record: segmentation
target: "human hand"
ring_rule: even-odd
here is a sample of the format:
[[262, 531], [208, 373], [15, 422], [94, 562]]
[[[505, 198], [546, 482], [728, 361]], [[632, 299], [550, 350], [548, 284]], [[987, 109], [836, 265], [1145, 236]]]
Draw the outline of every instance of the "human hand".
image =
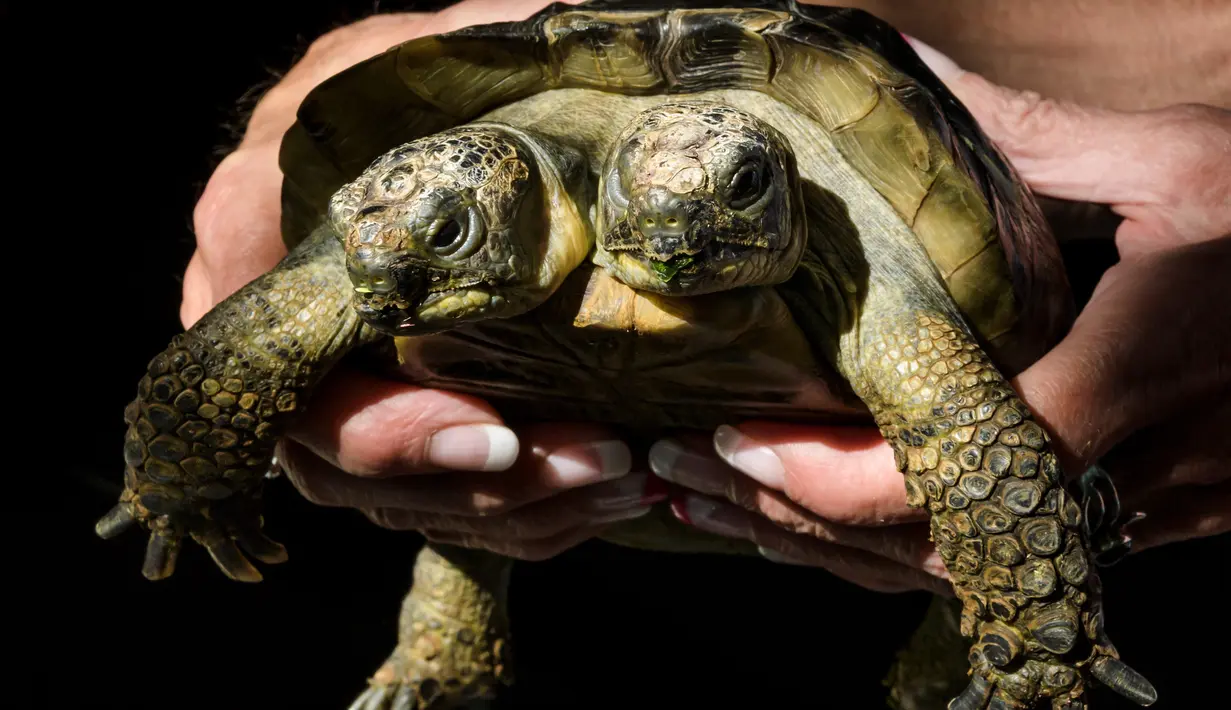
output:
[[[298, 424], [278, 447], [278, 460], [300, 493], [321, 505], [359, 508], [376, 523], [396, 529], [418, 529], [431, 540], [493, 550], [513, 557], [536, 558], [551, 556], [588, 538], [609, 521], [642, 513], [662, 495], [646, 494], [646, 475], [629, 475], [631, 459], [627, 446], [601, 427], [581, 424], [531, 426], [513, 433], [490, 406], [476, 398], [418, 387], [342, 368], [330, 374], [314, 397], [312, 418]], [[274, 266], [286, 254], [279, 228], [281, 180], [277, 157], [282, 136], [294, 121], [297, 107], [312, 88], [333, 74], [408, 39], [485, 22], [523, 19], [547, 4], [544, 0], [467, 0], [439, 12], [382, 14], [334, 30], [316, 40], [303, 58], [257, 104], [241, 144], [214, 172], [194, 213], [197, 247], [185, 274], [181, 318], [186, 328], [241, 286]]]
[[[1231, 308], [1225, 295], [1227, 274], [1231, 274], [1231, 113], [1209, 107], [1183, 106], [1138, 113], [1090, 109], [1000, 87], [961, 69], [923, 44], [915, 49], [972, 113], [1036, 192], [1058, 198], [1107, 204], [1124, 219], [1114, 237], [1121, 261], [1105, 273], [1065, 340], [1013, 381], [1021, 396], [1052, 434], [1065, 469], [1075, 475], [1099, 460], [1115, 479], [1126, 511], [1144, 511], [1146, 518], [1130, 527], [1134, 551], [1231, 530], [1231, 460], [1221, 439], [1231, 428]], [[935, 587], [946, 572], [928, 540], [926, 511], [910, 509], [891, 450], [875, 428], [814, 427], [752, 422], [719, 429], [712, 439], [661, 441], [651, 449], [651, 468], [656, 474], [692, 490], [672, 503], [677, 516], [707, 531], [753, 540], [769, 559], [821, 566], [853, 582], [882, 592]]]

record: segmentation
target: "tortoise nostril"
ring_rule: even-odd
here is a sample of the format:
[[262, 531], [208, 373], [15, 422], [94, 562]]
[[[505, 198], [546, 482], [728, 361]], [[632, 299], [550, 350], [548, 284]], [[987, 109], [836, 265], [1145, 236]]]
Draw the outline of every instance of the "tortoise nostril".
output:
[[687, 203], [682, 197], [662, 188], [655, 188], [633, 201], [633, 212], [637, 215], [636, 224], [644, 235], [651, 238], [666, 236], [678, 236], [688, 229], [690, 222], [686, 214]]

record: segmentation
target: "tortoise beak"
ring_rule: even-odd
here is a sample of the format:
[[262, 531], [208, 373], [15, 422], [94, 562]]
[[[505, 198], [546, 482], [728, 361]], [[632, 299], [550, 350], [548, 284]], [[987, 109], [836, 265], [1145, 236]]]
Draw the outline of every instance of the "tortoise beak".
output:
[[648, 259], [658, 262], [667, 262], [678, 256], [694, 256], [703, 250], [709, 240], [705, 230], [696, 229], [695, 218], [699, 205], [686, 197], [656, 186], [635, 197], [630, 204], [627, 220], [631, 223], [631, 231], [638, 239], [640, 250]]
[[411, 256], [400, 255], [389, 258], [370, 260], [347, 259], [348, 272], [357, 297], [356, 310], [361, 319], [377, 330], [392, 335], [403, 335], [413, 330], [416, 324], [416, 312], [428, 294], [428, 264]]

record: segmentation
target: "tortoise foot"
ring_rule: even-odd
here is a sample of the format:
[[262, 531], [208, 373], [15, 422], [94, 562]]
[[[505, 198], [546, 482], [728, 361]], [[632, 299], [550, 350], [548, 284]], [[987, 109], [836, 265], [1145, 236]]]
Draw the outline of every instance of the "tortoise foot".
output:
[[421, 549], [415, 561], [413, 585], [404, 600], [398, 624], [398, 644], [390, 656], [369, 681], [369, 687], [351, 705], [352, 710], [451, 710], [481, 706], [481, 701], [495, 700], [499, 687], [513, 683], [506, 605], [506, 593], [512, 560], [481, 551], [429, 543]]
[[[399, 646], [369, 681], [369, 686], [352, 704], [349, 710], [474, 710], [491, 707], [490, 702], [496, 698], [497, 688], [507, 681], [502, 664], [460, 662], [467, 657], [440, 646], [440, 637], [426, 632], [409, 646]], [[492, 648], [476, 655], [476, 659], [499, 659], [503, 654], [503, 641], [497, 641]], [[462, 643], [457, 640], [445, 643]]]
[[459, 710], [488, 710], [494, 706], [490, 701], [482, 699], [471, 700], [452, 704], [448, 702], [426, 701], [411, 686], [402, 684], [372, 685], [357, 698], [347, 710], [418, 710], [424, 708], [455, 708]]
[[95, 533], [105, 539], [113, 538], [138, 523], [150, 533], [142, 569], [142, 575], [151, 580], [165, 579], [173, 573], [185, 534], [204, 546], [220, 569], [231, 579], [244, 582], [259, 582], [263, 577], [245, 555], [269, 564], [282, 563], [288, 558], [285, 547], [263, 535], [259, 489], [233, 494], [219, 500], [192, 494], [166, 484], [149, 485], [143, 481], [130, 481], [117, 504], [95, 524]]
[[1149, 681], [1121, 661], [1112, 653], [1096, 653], [1088, 664], [1072, 665], [1054, 660], [1046, 662], [1029, 660], [1012, 668], [986, 668], [976, 671], [966, 689], [948, 704], [948, 710], [1087, 710], [1086, 689], [1097, 684], [1104, 685], [1123, 697], [1146, 708], [1157, 701], [1157, 693]]

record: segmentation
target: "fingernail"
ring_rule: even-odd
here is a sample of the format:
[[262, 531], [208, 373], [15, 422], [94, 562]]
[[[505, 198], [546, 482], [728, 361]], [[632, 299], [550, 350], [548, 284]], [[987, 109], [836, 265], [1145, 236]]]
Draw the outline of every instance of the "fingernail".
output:
[[656, 442], [649, 450], [648, 457], [650, 468], [656, 475], [673, 483], [711, 495], [722, 495], [724, 491], [723, 480], [724, 472], [730, 472], [722, 462], [714, 458], [700, 455], [681, 446], [678, 442], [667, 439]]
[[728, 464], [769, 487], [781, 491], [784, 487], [784, 468], [780, 459], [769, 447], [757, 444], [743, 435], [739, 430], [727, 425], [722, 425], [715, 431], [714, 444], [718, 453]]
[[929, 45], [911, 36], [903, 34], [903, 38], [913, 47], [920, 58], [942, 81], [949, 81], [961, 75], [965, 72], [956, 62]]
[[804, 565], [805, 563], [795, 558], [786, 555], [775, 550], [760, 546], [757, 547], [758, 551], [761, 556], [767, 560], [777, 563], [796, 565]]
[[433, 465], [448, 469], [476, 471], [500, 471], [509, 468], [518, 459], [519, 443], [515, 433], [503, 426], [482, 424], [452, 427], [438, 431], [431, 436], [427, 449], [427, 460]]
[[[747, 515], [742, 509], [698, 496], [685, 495], [682, 502], [684, 516], [683, 520], [701, 530], [722, 536], [748, 539], [751, 534], [747, 521]], [[677, 511], [677, 503], [673, 499], [673, 511]]]
[[627, 509], [632, 507], [650, 505], [667, 499], [668, 492], [665, 486], [655, 486], [651, 481], [660, 480], [649, 474], [633, 474], [602, 485], [591, 500], [592, 507], [601, 512]]
[[621, 477], [630, 472], [632, 459], [631, 452], [625, 442], [612, 440], [563, 447], [551, 452], [546, 459], [546, 465], [555, 474], [558, 483], [564, 486], [573, 486]]
[[594, 519], [594, 523], [609, 523], [633, 519], [644, 516], [652, 510], [652, 506], [642, 506], [636, 508], [608, 513]]

